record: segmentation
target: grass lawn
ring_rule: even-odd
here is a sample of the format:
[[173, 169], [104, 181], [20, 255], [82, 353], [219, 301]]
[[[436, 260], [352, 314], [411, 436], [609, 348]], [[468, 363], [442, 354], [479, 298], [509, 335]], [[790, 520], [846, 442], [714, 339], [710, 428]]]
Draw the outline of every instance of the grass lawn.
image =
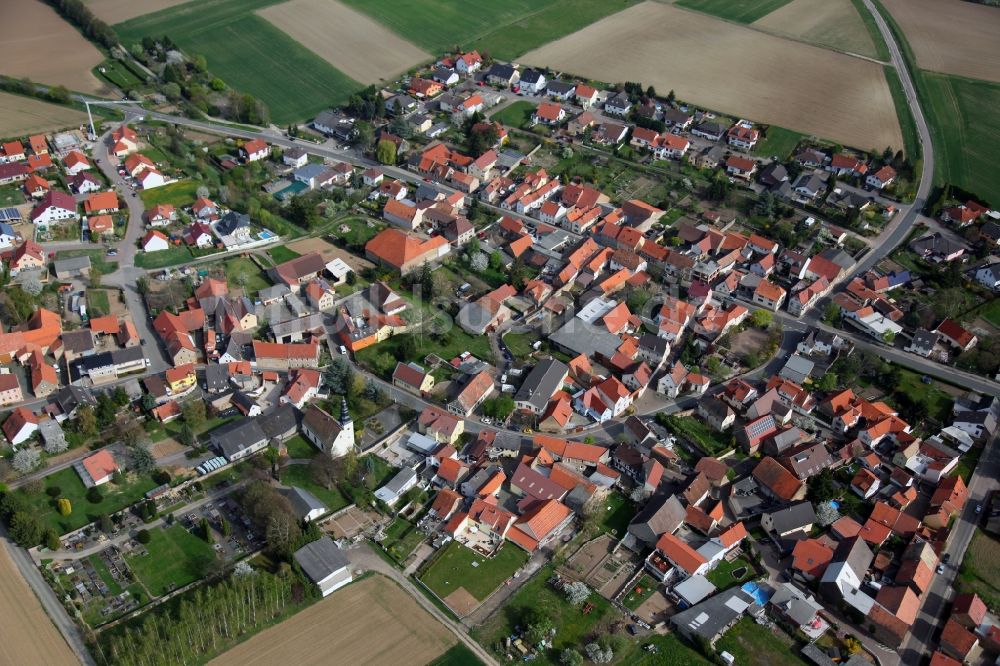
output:
[[700, 420], [690, 417], [669, 416], [666, 420], [666, 427], [676, 434], [686, 438], [709, 454], [715, 455], [732, 448], [731, 437], [724, 433], [717, 432], [710, 426]]
[[553, 572], [552, 566], [547, 566], [540, 571], [511, 598], [506, 605], [471, 632], [472, 636], [488, 649], [501, 656], [506, 653], [503, 643], [504, 639], [514, 633], [514, 629], [527, 609], [536, 608], [552, 621], [556, 629], [552, 649], [546, 651], [535, 663], [559, 664], [559, 653], [568, 648], [580, 649], [596, 626], [609, 619], [620, 617], [618, 613], [607, 600], [594, 592], [587, 601], [594, 607], [588, 614], [584, 614], [581, 607], [575, 607], [566, 601], [565, 596], [547, 583]]
[[172, 204], [176, 209], [193, 204], [197, 197], [198, 182], [186, 179], [153, 189], [140, 191], [140, 197], [147, 209], [157, 204]]
[[364, 87], [264, 19], [253, 14], [255, 10], [274, 4], [278, 0], [210, 0], [185, 3], [140, 16], [114, 26], [123, 44], [132, 44], [146, 37], [169, 35], [188, 55], [201, 54], [207, 58], [209, 70], [237, 90], [255, 95], [268, 106], [272, 121], [281, 124], [310, 118], [319, 111], [345, 102], [350, 94]]
[[737, 2], [730, 0], [678, 0], [675, 4], [681, 7], [692, 9], [736, 22], [747, 24], [753, 23], [790, 2], [790, 0], [741, 0]]
[[772, 666], [799, 666], [808, 663], [799, 656], [799, 651], [790, 637], [775, 634], [778, 629], [766, 629], [759, 626], [750, 618], [744, 617], [716, 643], [717, 652], [727, 651], [735, 657], [737, 664], [768, 664]]
[[525, 101], [517, 101], [491, 116], [491, 119], [500, 122], [508, 127], [523, 128], [530, 126], [530, 120], [538, 105], [533, 102]]
[[[723, 560], [711, 571], [705, 577], [721, 591], [738, 584], [741, 584], [754, 577], [755, 572], [748, 561], [741, 557], [739, 557], [730, 562]], [[741, 568], [746, 570], [738, 577], [734, 577], [733, 572]]]
[[636, 513], [636, 509], [630, 500], [619, 492], [614, 491], [605, 498], [596, 509], [596, 515], [598, 523], [603, 531], [612, 535], [620, 537], [626, 533], [629, 524]]
[[112, 483], [105, 484], [99, 487], [104, 498], [98, 503], [91, 503], [86, 499], [87, 489], [74, 469], [70, 467], [43, 478], [44, 488], [57, 487], [62, 491], [57, 498], [69, 498], [73, 511], [67, 516], [62, 516], [55, 510], [55, 500], [43, 492], [30, 494], [23, 489], [18, 490], [35, 506], [38, 518], [61, 534], [77, 529], [98, 519], [101, 515], [114, 513], [142, 499], [145, 493], [158, 485], [150, 477], [137, 477], [133, 473], [129, 477], [129, 481], [119, 486]]
[[533, 331], [528, 333], [508, 333], [502, 338], [505, 344], [513, 355], [520, 359], [525, 359], [530, 356], [533, 351], [532, 345], [536, 342], [541, 339], [540, 335]]
[[281, 470], [281, 482], [286, 485], [299, 487], [308, 491], [327, 506], [330, 511], [335, 511], [347, 506], [349, 502], [337, 488], [328, 489], [312, 480], [308, 465], [288, 465]]
[[995, 298], [980, 308], [978, 314], [988, 322], [996, 327], [1000, 328], [1000, 298]]
[[289, 457], [296, 459], [310, 459], [320, 451], [301, 435], [297, 435], [285, 443]]
[[[457, 326], [450, 331], [444, 344], [429, 336], [419, 332], [396, 335], [378, 344], [362, 350], [356, 354], [358, 361], [369, 366], [373, 371], [384, 376], [390, 376], [395, 367], [397, 361], [421, 363], [428, 354], [434, 353], [447, 360], [467, 351], [481, 359], [488, 360], [492, 359], [492, 352], [487, 336], [472, 336]], [[410, 335], [416, 338], [415, 353], [410, 357], [404, 357], [401, 350], [403, 340]]]
[[1000, 84], [928, 72], [917, 72], [918, 91], [923, 109], [927, 113], [935, 148], [936, 182], [954, 184], [992, 202], [1000, 201], [1000, 180], [996, 176], [994, 157], [1000, 148]]
[[25, 197], [21, 188], [14, 186], [5, 186], [0, 188], [0, 207], [7, 207], [16, 206], [25, 203]]
[[463, 643], [458, 643], [429, 664], [428, 666], [480, 666], [484, 663]]
[[[890, 92], [892, 96], [904, 143], [904, 154], [913, 161], [919, 158], [922, 153], [921, 146], [914, 119], [907, 102], [900, 78], [895, 68], [887, 65], [883, 69]], [[877, 43], [884, 47], [884, 42], [880, 37]], [[868, 12], [864, 11], [863, 15], [870, 16]]]
[[[184, 422], [183, 419], [178, 419], [165, 424], [149, 420], [144, 424], [144, 428], [152, 442], [157, 442], [169, 437], [177, 439], [183, 427]], [[234, 420], [237, 417], [220, 417], [216, 416], [207, 418], [203, 424], [193, 429], [195, 433], [199, 437], [210, 431]]]
[[115, 60], [109, 58], [93, 69], [93, 73], [99, 78], [104, 78], [123, 91], [127, 92], [145, 84], [134, 73], [121, 63]]
[[[231, 290], [244, 285], [248, 296], [255, 296], [259, 290], [269, 287], [271, 284], [262, 271], [251, 259], [244, 257], [239, 257], [225, 261], [224, 267], [228, 284]], [[244, 284], [240, 285], [242, 279]]]
[[973, 473], [981, 457], [983, 450], [981, 446], [975, 446], [960, 456], [959, 461], [951, 475], [951, 476], [958, 475], [968, 484]]
[[977, 529], [970, 544], [962, 563], [957, 581], [957, 585], [961, 592], [976, 592], [993, 613], [1000, 611], [1000, 558], [995, 557], [1000, 548], [1000, 540], [982, 531]]
[[415, 527], [413, 523], [398, 516], [386, 529], [386, 539], [381, 543], [390, 555], [398, 562], [404, 562], [417, 547], [427, 536]]
[[346, 4], [371, 16], [410, 41], [435, 55], [450, 50], [457, 44], [465, 48], [476, 48], [500, 59], [511, 59], [539, 46], [574, 32], [606, 16], [636, 4], [637, 0], [511, 0], [478, 4], [475, 11], [467, 11], [468, 5], [460, 0], [346, 0]]
[[110, 311], [110, 306], [108, 292], [103, 289], [88, 289], [86, 292], [86, 299], [88, 307], [88, 314], [92, 317], [107, 315]]
[[190, 533], [178, 524], [165, 529], [156, 528], [150, 531], [151, 541], [145, 546], [149, 555], [141, 556], [128, 556], [127, 561], [138, 579], [143, 583], [151, 594], [158, 597], [174, 589], [184, 586], [201, 578], [207, 563], [216, 558], [212, 546], [201, 538]]
[[652, 577], [644, 573], [634, 587], [626, 594], [622, 600], [623, 605], [632, 610], [636, 610], [657, 591], [657, 583]]
[[108, 261], [105, 250], [96, 249], [92, 250], [84, 249], [75, 249], [73, 250], [62, 250], [56, 252], [56, 259], [64, 259], [85, 256], [89, 256], [91, 261], [91, 266], [98, 269], [103, 275], [107, 275], [118, 270], [118, 261]]
[[758, 143], [753, 151], [755, 154], [767, 157], [776, 156], [783, 161], [789, 157], [804, 137], [804, 135], [781, 127], [769, 126], [765, 135]]
[[913, 401], [924, 405], [927, 415], [939, 421], [945, 421], [950, 415], [953, 404], [953, 397], [933, 383], [925, 385], [921, 380], [922, 375], [907, 369], [900, 368], [899, 380], [895, 388], [896, 392], [905, 394]]
[[451, 542], [446, 546], [433, 563], [422, 575], [420, 579], [442, 599], [461, 587], [481, 602], [506, 580], [528, 560], [528, 554], [512, 544], [505, 544], [493, 558], [488, 559], [459, 543]]
[[158, 269], [187, 263], [191, 261], [195, 258], [188, 246], [184, 245], [172, 246], [165, 250], [147, 253], [145, 252], [138, 252], [135, 258], [135, 265], [141, 268], [150, 269]]
[[337, 220], [329, 226], [329, 235], [338, 238], [342, 238], [350, 249], [362, 249], [367, 242], [386, 227], [385, 223], [369, 218], [354, 216]]
[[292, 260], [302, 255], [284, 246], [277, 246], [268, 250], [269, 253], [274, 262], [281, 263]]
[[649, 644], [656, 645], [657, 653], [648, 652], [644, 650], [636, 651], [629, 662], [630, 666], [710, 666], [713, 662], [709, 661], [693, 647], [676, 634], [672, 633], [665, 636], [655, 635], [648, 640], [642, 640], [642, 646]]

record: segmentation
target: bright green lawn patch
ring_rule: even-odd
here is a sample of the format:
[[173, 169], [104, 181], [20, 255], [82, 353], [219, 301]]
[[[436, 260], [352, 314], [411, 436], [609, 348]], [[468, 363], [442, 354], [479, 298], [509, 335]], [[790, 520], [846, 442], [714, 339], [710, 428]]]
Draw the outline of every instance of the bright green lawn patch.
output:
[[951, 412], [954, 400], [951, 396], [934, 383], [926, 384], [921, 381], [921, 374], [906, 369], [900, 368], [899, 380], [895, 387], [895, 392], [906, 394], [914, 402], [923, 405], [926, 415], [938, 421], [945, 421]]
[[533, 331], [528, 333], [508, 333], [503, 338], [504, 343], [512, 354], [516, 357], [522, 359], [529, 357], [534, 350], [532, 345], [541, 339], [539, 335]]
[[382, 543], [389, 555], [397, 562], [404, 562], [427, 536], [417, 529], [413, 523], [398, 516], [386, 529], [386, 537]]
[[[358, 361], [366, 365], [375, 372], [386, 377], [391, 376], [397, 361], [422, 363], [424, 358], [429, 354], [434, 353], [447, 360], [467, 351], [481, 359], [488, 360], [493, 359], [489, 341], [486, 336], [472, 336], [456, 326], [449, 333], [444, 343], [420, 332], [396, 335], [378, 344], [362, 350], [356, 355]], [[404, 358], [401, 348], [402, 342], [408, 336], [415, 336], [416, 343], [415, 347], [416, 351], [411, 357]]]
[[280, 474], [281, 482], [288, 486], [295, 486], [308, 491], [325, 504], [330, 511], [335, 511], [347, 506], [349, 502], [336, 487], [328, 489], [314, 481], [309, 470], [309, 466], [302, 464], [284, 466]]
[[342, 238], [349, 249], [362, 250], [365, 244], [386, 227], [385, 223], [369, 218], [355, 216], [337, 220], [330, 226], [329, 234], [336, 238]]
[[505, 0], [501, 2], [478, 3], [473, 11], [469, 11], [468, 3], [457, 0], [345, 0], [346, 4], [368, 14], [405, 38], [433, 54], [451, 50], [457, 44], [465, 48], [475, 48], [501, 59], [512, 59], [542, 45], [578, 30], [606, 16], [636, 4], [637, 0]]
[[268, 250], [268, 251], [272, 259], [277, 263], [283, 263], [292, 260], [302, 255], [284, 246], [276, 246]]
[[99, 78], [103, 78], [119, 88], [124, 92], [130, 91], [145, 84], [140, 79], [121, 62], [109, 58], [93, 69], [93, 73]]
[[21, 188], [14, 186], [7, 186], [3, 187], [0, 187], [0, 206], [7, 207], [17, 206], [23, 204], [25, 201], [25, 197]]
[[108, 275], [118, 270], [118, 262], [108, 260], [105, 250], [96, 249], [92, 250], [84, 249], [75, 249], [73, 250], [61, 250], [56, 252], [56, 259], [63, 259], [84, 256], [89, 256], [91, 261], [92, 268], [97, 268], [104, 275]]
[[986, 304], [980, 309], [978, 314], [988, 322], [996, 327], [1000, 328], [1000, 298], [995, 298]]
[[936, 181], [953, 184], [984, 198], [993, 206], [1000, 202], [1000, 180], [996, 176], [995, 157], [1000, 147], [1000, 84], [928, 72], [916, 72], [917, 83], [921, 104], [928, 117], [935, 148]]
[[243, 257], [226, 260], [224, 265], [227, 281], [230, 289], [244, 287], [248, 296], [252, 297], [256, 295], [259, 290], [272, 286], [260, 268], [248, 258]]
[[907, 102], [900, 78], [895, 68], [887, 65], [883, 68], [888, 86], [892, 96], [898, 119], [904, 143], [904, 153], [911, 160], [919, 159], [922, 154], [922, 150], [914, 119]]
[[676, 634], [672, 633], [665, 636], [655, 635], [648, 640], [644, 639], [640, 645], [644, 646], [650, 644], [657, 646], [657, 653], [652, 653], [644, 650], [636, 651], [629, 663], [633, 666], [710, 666], [713, 662], [709, 661], [693, 647]]
[[631, 501], [619, 492], [613, 491], [595, 509], [595, 518], [603, 531], [617, 537], [623, 536], [636, 513], [635, 507]]
[[289, 457], [296, 459], [311, 459], [320, 451], [301, 435], [297, 435], [284, 443], [286, 447]]
[[675, 4], [681, 7], [692, 9], [736, 22], [747, 24], [753, 23], [790, 2], [792, 0], [678, 0]]
[[434, 562], [423, 574], [420, 579], [442, 599], [461, 587], [478, 600], [484, 600], [527, 561], [529, 554], [512, 544], [505, 544], [494, 557], [488, 559], [463, 545], [452, 541], [442, 551]]
[[[706, 578], [721, 591], [752, 579], [755, 575], [755, 571], [744, 558], [738, 557], [731, 562], [724, 560], [720, 562], [714, 569], [707, 574]], [[734, 577], [733, 572], [743, 568], [744, 570], [739, 577]]]
[[86, 292], [86, 298], [89, 316], [94, 317], [107, 315], [110, 311], [108, 292], [103, 289], [88, 289]]
[[480, 666], [484, 663], [478, 658], [474, 652], [463, 643], [457, 643], [457, 644], [430, 663], [428, 666]]
[[756, 145], [752, 153], [768, 157], [776, 156], [783, 161], [789, 157], [804, 137], [804, 135], [781, 127], [771, 126], [767, 128], [766, 135]]
[[513, 103], [509, 106], [492, 115], [492, 119], [510, 127], [519, 128], [524, 128], [530, 125], [532, 116], [538, 105], [532, 102], [526, 101], [518, 101]]
[[148, 555], [142, 556], [133, 555], [128, 557], [128, 563], [138, 579], [142, 581], [151, 594], [158, 597], [174, 589], [184, 586], [201, 578], [207, 564], [216, 557], [211, 545], [201, 538], [189, 532], [182, 525], [176, 524], [166, 529], [157, 528], [150, 531], [151, 541], [145, 547], [148, 551]]
[[157, 204], [170, 204], [179, 209], [179, 208], [190, 205], [197, 199], [197, 191], [199, 184], [192, 180], [185, 179], [180, 181], [149, 190], [141, 190], [140, 195], [144, 205], [147, 209]]
[[632, 610], [636, 610], [657, 591], [657, 583], [652, 577], [647, 574], [643, 574], [638, 581], [622, 600], [623, 605]]
[[141, 268], [148, 269], [157, 269], [186, 263], [193, 260], [193, 256], [190, 249], [185, 245], [171, 246], [167, 249], [148, 253], [144, 252], [137, 253], [135, 260], [135, 265]]
[[16, 491], [26, 498], [29, 504], [34, 507], [36, 515], [43, 523], [54, 528], [61, 535], [96, 521], [101, 515], [114, 513], [142, 499], [145, 493], [158, 485], [150, 477], [130, 475], [131, 480], [119, 486], [113, 483], [105, 484], [99, 487], [104, 499], [98, 503], [91, 503], [86, 499], [87, 489], [74, 469], [70, 467], [43, 478], [44, 488], [57, 487], [61, 490], [59, 497], [69, 499], [72, 506], [72, 512], [67, 516], [62, 516], [55, 510], [55, 500], [43, 492], [29, 493], [22, 488]]
[[716, 643], [717, 652], [727, 651], [735, 657], [738, 664], [767, 664], [775, 666], [801, 666], [806, 663], [799, 655], [799, 650], [790, 637], [775, 634], [779, 629], [768, 629], [760, 627], [750, 618], [744, 617]]
[[269, 108], [272, 121], [282, 124], [312, 117], [319, 111], [345, 102], [350, 94], [363, 86], [335, 68], [265, 20], [253, 14], [255, 10], [274, 4], [277, 0], [198, 0], [137, 17], [114, 27], [125, 45], [140, 41], [142, 37], [168, 35], [189, 55], [200, 54], [207, 58], [209, 70], [239, 91], [249, 93], [261, 99]]
[[727, 434], [715, 431], [712, 427], [700, 420], [692, 417], [668, 416], [665, 420], [666, 427], [676, 434], [684, 437], [709, 454], [716, 455], [732, 448], [731, 437]]

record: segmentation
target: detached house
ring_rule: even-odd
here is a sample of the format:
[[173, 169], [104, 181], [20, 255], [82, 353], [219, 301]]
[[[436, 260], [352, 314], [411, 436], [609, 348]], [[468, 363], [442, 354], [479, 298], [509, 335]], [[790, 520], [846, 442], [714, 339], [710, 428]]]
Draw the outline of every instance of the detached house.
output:
[[66, 220], [74, 220], [78, 219], [76, 202], [72, 196], [63, 192], [51, 190], [41, 198], [39, 202], [31, 211], [30, 218], [35, 227], [46, 227], [50, 224]]
[[239, 150], [240, 158], [246, 163], [254, 162], [266, 159], [270, 154], [270, 149], [266, 142], [261, 139], [254, 139], [245, 143]]

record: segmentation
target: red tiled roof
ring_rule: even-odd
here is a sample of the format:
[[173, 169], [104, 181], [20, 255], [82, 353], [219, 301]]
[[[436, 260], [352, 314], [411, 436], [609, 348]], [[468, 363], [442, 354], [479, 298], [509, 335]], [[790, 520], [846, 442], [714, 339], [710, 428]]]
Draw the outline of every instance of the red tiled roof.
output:
[[662, 535], [657, 542], [656, 549], [676, 565], [689, 574], [693, 574], [708, 561], [689, 545], [671, 533], [667, 532]]
[[786, 501], [790, 501], [803, 485], [798, 479], [772, 457], [766, 456], [754, 469], [752, 474], [755, 479], [766, 487], [776, 496]]

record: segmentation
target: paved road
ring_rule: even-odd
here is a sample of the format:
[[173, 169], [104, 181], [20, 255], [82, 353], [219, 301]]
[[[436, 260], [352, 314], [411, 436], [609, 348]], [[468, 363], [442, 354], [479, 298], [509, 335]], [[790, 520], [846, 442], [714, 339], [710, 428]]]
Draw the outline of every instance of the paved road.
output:
[[436, 619], [444, 625], [481, 660], [490, 666], [499, 666], [497, 662], [490, 653], [469, 636], [465, 628], [447, 616], [422, 593], [415, 586], [408, 578], [395, 568], [390, 565], [377, 554], [373, 552], [371, 546], [366, 542], [362, 542], [349, 547], [346, 552], [351, 563], [355, 568], [377, 572], [391, 579], [401, 586], [410, 596]]

